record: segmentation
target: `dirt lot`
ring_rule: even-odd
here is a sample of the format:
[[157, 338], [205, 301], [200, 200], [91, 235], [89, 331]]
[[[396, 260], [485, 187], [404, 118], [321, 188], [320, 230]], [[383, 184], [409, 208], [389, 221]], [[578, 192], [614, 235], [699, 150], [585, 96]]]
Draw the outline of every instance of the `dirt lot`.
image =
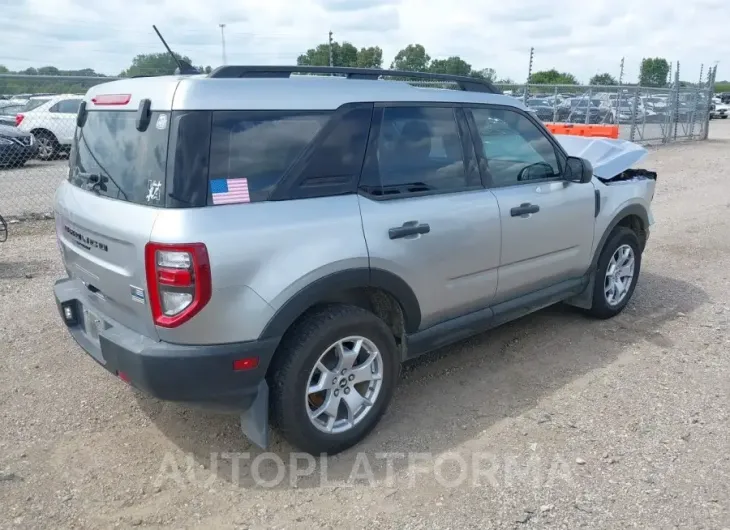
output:
[[730, 123], [713, 122], [710, 142], [662, 147], [642, 166], [660, 171], [654, 213], [656, 218], [637, 291], [627, 311], [613, 321], [595, 322], [563, 307], [550, 308], [419, 362], [406, 370], [392, 406], [376, 432], [358, 448], [328, 460], [292, 459], [291, 449], [276, 436], [271, 453], [258, 452], [239, 436], [235, 418], [216, 416], [148, 399], [106, 373], [78, 349], [61, 325], [51, 297], [51, 285], [62, 273], [50, 224], [13, 225], [9, 241], [0, 246], [0, 434], [0, 528], [271, 528], [431, 527], [446, 528], [730, 528], [730, 363], [728, 359], [730, 304], [730, 182]]

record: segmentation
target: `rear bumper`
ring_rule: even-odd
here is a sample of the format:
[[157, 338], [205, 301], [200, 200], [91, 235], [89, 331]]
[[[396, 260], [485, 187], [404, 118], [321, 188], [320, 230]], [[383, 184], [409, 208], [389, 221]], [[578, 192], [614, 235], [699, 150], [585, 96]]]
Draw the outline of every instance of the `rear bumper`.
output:
[[[93, 309], [98, 323], [84, 321], [84, 309], [89, 307], [89, 292], [79, 280], [65, 279], [55, 282], [54, 291], [58, 310], [71, 335], [84, 351], [111, 373], [122, 378], [133, 386], [158, 399], [186, 403], [224, 412], [243, 412], [249, 409], [266, 386], [265, 375], [278, 343], [278, 339], [218, 345], [180, 345], [153, 340], [119, 324]], [[245, 371], [233, 371], [233, 360], [255, 356], [259, 358], [258, 367]], [[65, 306], [71, 307], [76, 319], [69, 323], [64, 316]], [[98, 330], [98, 341], [90, 331], [90, 325]]]

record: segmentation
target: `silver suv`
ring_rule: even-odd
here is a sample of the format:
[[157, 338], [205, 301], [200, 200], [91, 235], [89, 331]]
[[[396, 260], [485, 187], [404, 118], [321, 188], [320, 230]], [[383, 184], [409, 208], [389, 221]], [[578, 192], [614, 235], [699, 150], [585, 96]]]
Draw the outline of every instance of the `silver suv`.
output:
[[[626, 306], [635, 288], [649, 231], [656, 174], [627, 168], [644, 150], [625, 141], [553, 136], [518, 100], [500, 94], [491, 84], [472, 78], [344, 68], [224, 66], [207, 75], [125, 79], [90, 88], [79, 108], [68, 177], [57, 190], [55, 205], [57, 237], [68, 276], [53, 287], [59, 310], [73, 338], [91, 357], [117, 377], [156, 397], [240, 413], [242, 430], [256, 445], [267, 447], [269, 419], [292, 445], [313, 453], [337, 453], [359, 442], [376, 426], [393, 396], [402, 362], [563, 300], [599, 318], [613, 317]], [[385, 76], [415, 77], [442, 83], [441, 88], [424, 88]]]

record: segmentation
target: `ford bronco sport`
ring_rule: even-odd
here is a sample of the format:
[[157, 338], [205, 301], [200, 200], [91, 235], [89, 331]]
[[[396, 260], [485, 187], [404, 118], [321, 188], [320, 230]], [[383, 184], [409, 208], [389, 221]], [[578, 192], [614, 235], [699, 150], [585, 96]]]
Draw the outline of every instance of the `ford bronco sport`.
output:
[[[95, 86], [85, 96], [78, 113], [68, 177], [57, 190], [55, 208], [57, 235], [68, 278], [57, 281], [54, 291], [61, 317], [82, 349], [113, 374], [154, 397], [240, 413], [242, 432], [262, 448], [268, 443], [269, 421], [296, 447], [314, 453], [337, 453], [359, 442], [375, 427], [391, 400], [402, 362], [557, 302], [567, 302], [603, 319], [622, 312], [635, 289], [649, 232], [656, 173], [628, 169], [647, 152], [631, 142], [552, 135], [517, 99], [502, 95], [489, 82], [463, 77], [345, 68], [224, 66], [207, 75], [183, 75], [119, 80]], [[402, 79], [416, 77], [444, 84], [437, 88], [420, 88]]]

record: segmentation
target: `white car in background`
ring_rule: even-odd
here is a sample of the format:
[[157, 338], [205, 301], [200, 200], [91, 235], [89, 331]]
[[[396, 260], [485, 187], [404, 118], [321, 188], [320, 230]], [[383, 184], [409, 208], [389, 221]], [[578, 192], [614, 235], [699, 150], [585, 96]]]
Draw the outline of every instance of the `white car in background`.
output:
[[714, 97], [711, 104], [710, 111], [710, 119], [726, 119], [730, 113], [730, 105], [721, 102], [720, 98]]
[[71, 94], [31, 97], [23, 109], [16, 117], [16, 125], [19, 130], [31, 133], [35, 138], [38, 145], [38, 158], [42, 160], [51, 160], [57, 157], [61, 152], [69, 152], [76, 127], [76, 118], [83, 96]]

